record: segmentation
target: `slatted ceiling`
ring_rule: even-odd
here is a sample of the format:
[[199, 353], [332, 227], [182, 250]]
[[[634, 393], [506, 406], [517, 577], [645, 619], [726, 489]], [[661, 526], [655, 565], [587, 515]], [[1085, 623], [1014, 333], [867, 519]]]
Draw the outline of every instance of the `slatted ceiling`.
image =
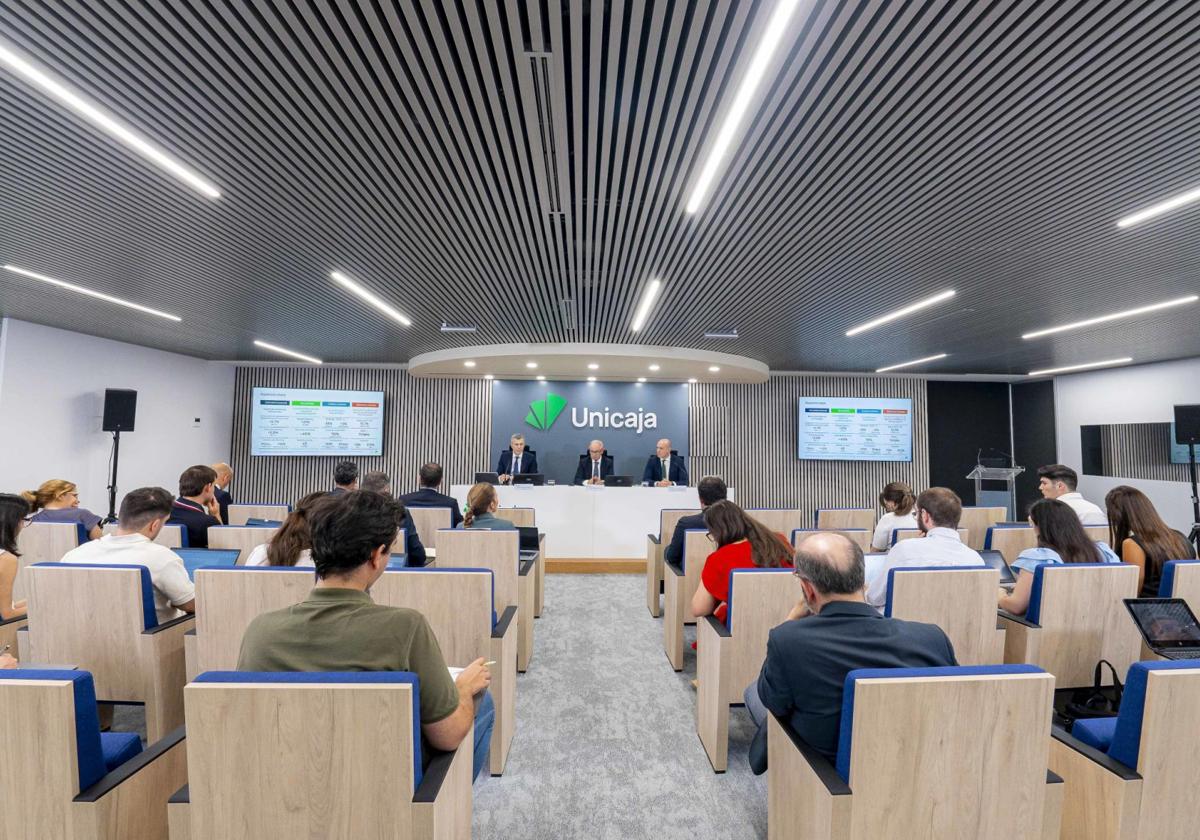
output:
[[[0, 259], [181, 315], [174, 327], [18, 278], [0, 275], [0, 314], [210, 358], [273, 359], [251, 343], [261, 337], [335, 362], [395, 362], [467, 342], [630, 341], [628, 326], [647, 279], [661, 276], [665, 290], [638, 342], [742, 353], [782, 370], [865, 370], [942, 351], [951, 356], [929, 370], [1010, 374], [1126, 354], [1142, 362], [1200, 354], [1200, 334], [1188, 309], [1027, 343], [1020, 332], [1195, 292], [1200, 269], [1200, 211], [1193, 209], [1130, 231], [1115, 228], [1115, 218], [1200, 183], [1200, 5], [1186, 1], [1019, 2], [814, 0], [794, 18], [778, 73], [770, 77], [701, 214], [683, 212], [692, 181], [772, 7], [770, 2], [411, 0], [404, 2], [69, 4], [0, 0], [0, 35], [219, 184], [222, 200], [203, 199], [90, 128], [5, 70], [0, 77]], [[959, 290], [952, 304], [852, 339], [846, 328], [944, 287]], [[334, 286], [328, 274], [342, 269], [415, 318], [413, 328], [401, 329]], [[441, 320], [476, 322], [473, 336], [440, 334]], [[740, 328], [737, 342], [702, 338], [718, 322]]]

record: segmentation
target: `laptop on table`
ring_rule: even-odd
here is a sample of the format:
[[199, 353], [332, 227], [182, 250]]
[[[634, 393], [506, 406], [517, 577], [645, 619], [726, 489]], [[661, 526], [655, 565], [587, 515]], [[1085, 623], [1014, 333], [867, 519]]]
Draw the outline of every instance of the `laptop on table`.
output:
[[1000, 551], [996, 550], [982, 550], [978, 552], [986, 565], [997, 570], [1000, 575], [1000, 585], [1011, 592], [1016, 582], [1016, 574], [1009, 565]]
[[1200, 659], [1200, 624], [1185, 600], [1177, 598], [1135, 598], [1123, 600], [1147, 645], [1155, 654], [1170, 660]]
[[530, 526], [518, 526], [517, 529], [519, 533], [519, 554], [523, 560], [537, 553], [540, 549], [538, 528]]
[[495, 485], [499, 484], [499, 474], [494, 472], [477, 472], [475, 475], [475, 483], [487, 483]]
[[545, 485], [545, 478], [544, 474], [538, 473], [525, 473], [521, 474], [513, 475], [511, 480], [514, 485], [525, 484], [540, 486]]

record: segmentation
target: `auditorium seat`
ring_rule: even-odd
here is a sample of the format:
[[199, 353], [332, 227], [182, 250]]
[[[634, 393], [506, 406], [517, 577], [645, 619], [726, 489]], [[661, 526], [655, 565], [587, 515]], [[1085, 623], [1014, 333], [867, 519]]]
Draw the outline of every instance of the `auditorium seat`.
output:
[[1158, 597], [1182, 598], [1187, 602], [1193, 613], [1200, 614], [1200, 560], [1171, 560], [1164, 564], [1159, 590]]
[[790, 534], [793, 530], [805, 527], [806, 523], [805, 517], [801, 511], [796, 509], [780, 509], [746, 508], [745, 513], [771, 530], [784, 535]]
[[1022, 551], [1037, 547], [1037, 535], [1035, 530], [1031, 525], [1023, 524], [1004, 524], [989, 527], [985, 536], [984, 549], [1000, 551], [1004, 558], [1010, 565], [1015, 562]]
[[958, 665], [998, 665], [1004, 662], [1004, 631], [997, 628], [996, 602], [999, 583], [999, 571], [989, 567], [898, 567], [889, 569], [884, 615], [892, 618], [936, 624], [949, 636]]
[[856, 544], [865, 553], [870, 551], [873, 532], [865, 529], [844, 529], [794, 529], [791, 533], [791, 541], [793, 548], [798, 547], [803, 540], [813, 535], [821, 533], [837, 533], [846, 537]]
[[291, 510], [291, 506], [286, 504], [241, 504], [231, 503], [228, 507], [228, 521], [224, 525], [235, 526], [246, 525], [250, 519], [256, 519], [281, 522], [286, 519]]
[[[187, 548], [187, 532], [183, 525], [171, 524], [162, 527], [154, 542], [169, 548]], [[109, 523], [102, 526], [104, 535], [115, 534], [118, 527], [118, 523]]]
[[494, 515], [500, 519], [505, 519], [511, 522], [516, 526], [521, 527], [536, 527], [536, 512], [534, 508], [530, 507], [498, 507]]
[[836, 762], [830, 762], [801, 739], [785, 720], [768, 715], [768, 836], [774, 840], [874, 840], [878, 838], [923, 838], [927, 840], [1009, 840], [1017, 838], [1057, 839], [1062, 809], [1063, 780], [1048, 772], [1049, 726], [1054, 686], [1054, 677], [1030, 666], [873, 669], [853, 671], [846, 678]]
[[182, 691], [185, 680], [184, 634], [194, 626], [195, 618], [189, 614], [165, 623], [158, 623], [149, 572], [144, 566], [60, 563], [40, 563], [27, 569], [30, 587], [29, 622], [22, 648], [22, 661], [69, 663], [92, 674], [97, 698], [105, 702], [144, 704], [148, 740], [158, 740], [183, 722]]
[[967, 533], [962, 541], [974, 550], [983, 550], [988, 529], [994, 525], [1005, 520], [1007, 516], [1007, 508], [1002, 506], [963, 506], [959, 526], [961, 531], [965, 529]]
[[101, 733], [93, 677], [86, 670], [0, 670], [0, 797], [0, 836], [7, 838], [70, 838], [74, 840], [164, 840], [167, 836], [167, 798], [186, 781], [186, 758], [182, 725], [144, 751], [136, 733]]
[[60, 561], [65, 554], [79, 545], [79, 530], [74, 523], [30, 522], [19, 532], [17, 540], [17, 560], [18, 568], [13, 587], [13, 600], [18, 601], [27, 597], [29, 591], [24, 570], [30, 566], [39, 563]]
[[431, 549], [436, 550], [436, 532], [440, 529], [450, 529], [452, 520], [451, 509], [444, 507], [422, 507], [406, 505], [406, 511], [411, 518], [420, 540], [427, 551]]
[[758, 675], [765, 657], [769, 631], [786, 620], [790, 611], [803, 596], [799, 581], [790, 569], [756, 569], [733, 569], [730, 574], [728, 609], [725, 623], [709, 615], [697, 621], [697, 696], [696, 725], [698, 734], [715, 772], [724, 772], [727, 768], [729, 705], [742, 703], [743, 691]]
[[172, 839], [253, 837], [257, 840], [290, 840], [313, 837], [366, 837], [393, 840], [416, 838], [469, 838], [471, 829], [472, 740], [469, 735], [453, 753], [437, 753], [422, 771], [419, 693], [415, 674], [404, 672], [283, 673], [216, 671], [203, 673], [187, 686], [187, 786], [172, 796], [168, 807]]
[[1101, 541], [1108, 542], [1111, 536], [1108, 524], [1101, 525], [1085, 525], [1084, 530], [1090, 539], [1097, 542]]
[[660, 595], [663, 585], [664, 573], [663, 566], [665, 549], [669, 545], [679, 519], [700, 513], [700, 509], [669, 509], [665, 508], [660, 511], [660, 527], [657, 535], [647, 534], [647, 606], [651, 615], [656, 618], [661, 615], [660, 602]]
[[700, 583], [705, 561], [715, 548], [705, 529], [688, 529], [685, 533], [683, 555], [679, 564], [664, 561], [664, 591], [663, 642], [666, 655], [674, 670], [682, 670], [684, 651], [684, 624], [696, 623], [691, 614], [691, 601]]
[[[917, 538], [922, 538], [922, 532], [917, 528], [894, 528], [891, 533], [890, 545], [895, 545], [898, 541]], [[966, 545], [968, 536], [968, 529], [959, 526], [956, 530], [961, 541]]]
[[872, 508], [831, 508], [816, 510], [814, 518], [814, 524], [817, 529], [822, 530], [859, 529], [873, 531], [876, 523], [876, 510]]
[[1059, 688], [1073, 688], [1093, 685], [1095, 664], [1105, 658], [1122, 674], [1138, 657], [1142, 639], [1123, 603], [1123, 599], [1136, 597], [1138, 589], [1138, 568], [1129, 564], [1099, 563], [1095, 564], [1042, 564], [1035, 568], [1029, 606], [1023, 618], [1000, 612], [1001, 624], [1005, 629], [1005, 662], [1034, 664], [1055, 675]]
[[1196, 837], [1200, 818], [1200, 797], [1195, 796], [1200, 779], [1196, 757], [1200, 742], [1200, 667], [1195, 661], [1136, 662], [1129, 668], [1118, 717], [1077, 720], [1070, 734], [1058, 727], [1053, 728], [1049, 766], [1065, 780], [1062, 840], [1189, 840]]
[[231, 526], [210, 526], [207, 531], [208, 537], [208, 549], [237, 549], [241, 552], [237, 565], [244, 565], [252, 551], [258, 546], [269, 542], [274, 535], [279, 529], [275, 527], [253, 526], [249, 525]]

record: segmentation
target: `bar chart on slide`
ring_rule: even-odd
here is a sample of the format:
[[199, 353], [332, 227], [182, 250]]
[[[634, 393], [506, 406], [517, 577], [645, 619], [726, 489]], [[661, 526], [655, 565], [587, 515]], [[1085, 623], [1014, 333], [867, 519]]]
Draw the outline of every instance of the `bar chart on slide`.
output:
[[383, 410], [383, 391], [341, 391], [302, 389], [254, 388], [253, 395], [251, 455], [351, 455], [366, 456], [382, 454]]

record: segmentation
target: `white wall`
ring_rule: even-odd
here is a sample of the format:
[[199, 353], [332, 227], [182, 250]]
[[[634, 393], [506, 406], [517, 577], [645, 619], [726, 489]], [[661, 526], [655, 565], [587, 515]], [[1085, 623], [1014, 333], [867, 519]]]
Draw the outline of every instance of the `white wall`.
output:
[[[1057, 377], [1055, 383], [1057, 448], [1061, 462], [1078, 469], [1081, 463], [1080, 425], [1173, 421], [1173, 405], [1200, 403], [1200, 358], [1082, 373]], [[1148, 495], [1168, 524], [1186, 534], [1190, 529], [1193, 516], [1189, 483], [1145, 480], [1128, 481], [1118, 478], [1080, 476], [1080, 491], [1099, 505], [1110, 488], [1125, 483], [1133, 484]]]
[[141, 486], [160, 485], [175, 493], [180, 472], [192, 464], [229, 460], [232, 432], [234, 367], [6, 318], [0, 324], [0, 492], [16, 492], [33, 488], [48, 478], [64, 478], [79, 484], [82, 505], [102, 516], [107, 512], [108, 464], [112, 435], [101, 431], [104, 388], [130, 388], [138, 391], [135, 431], [121, 435], [117, 504], [125, 491]]

